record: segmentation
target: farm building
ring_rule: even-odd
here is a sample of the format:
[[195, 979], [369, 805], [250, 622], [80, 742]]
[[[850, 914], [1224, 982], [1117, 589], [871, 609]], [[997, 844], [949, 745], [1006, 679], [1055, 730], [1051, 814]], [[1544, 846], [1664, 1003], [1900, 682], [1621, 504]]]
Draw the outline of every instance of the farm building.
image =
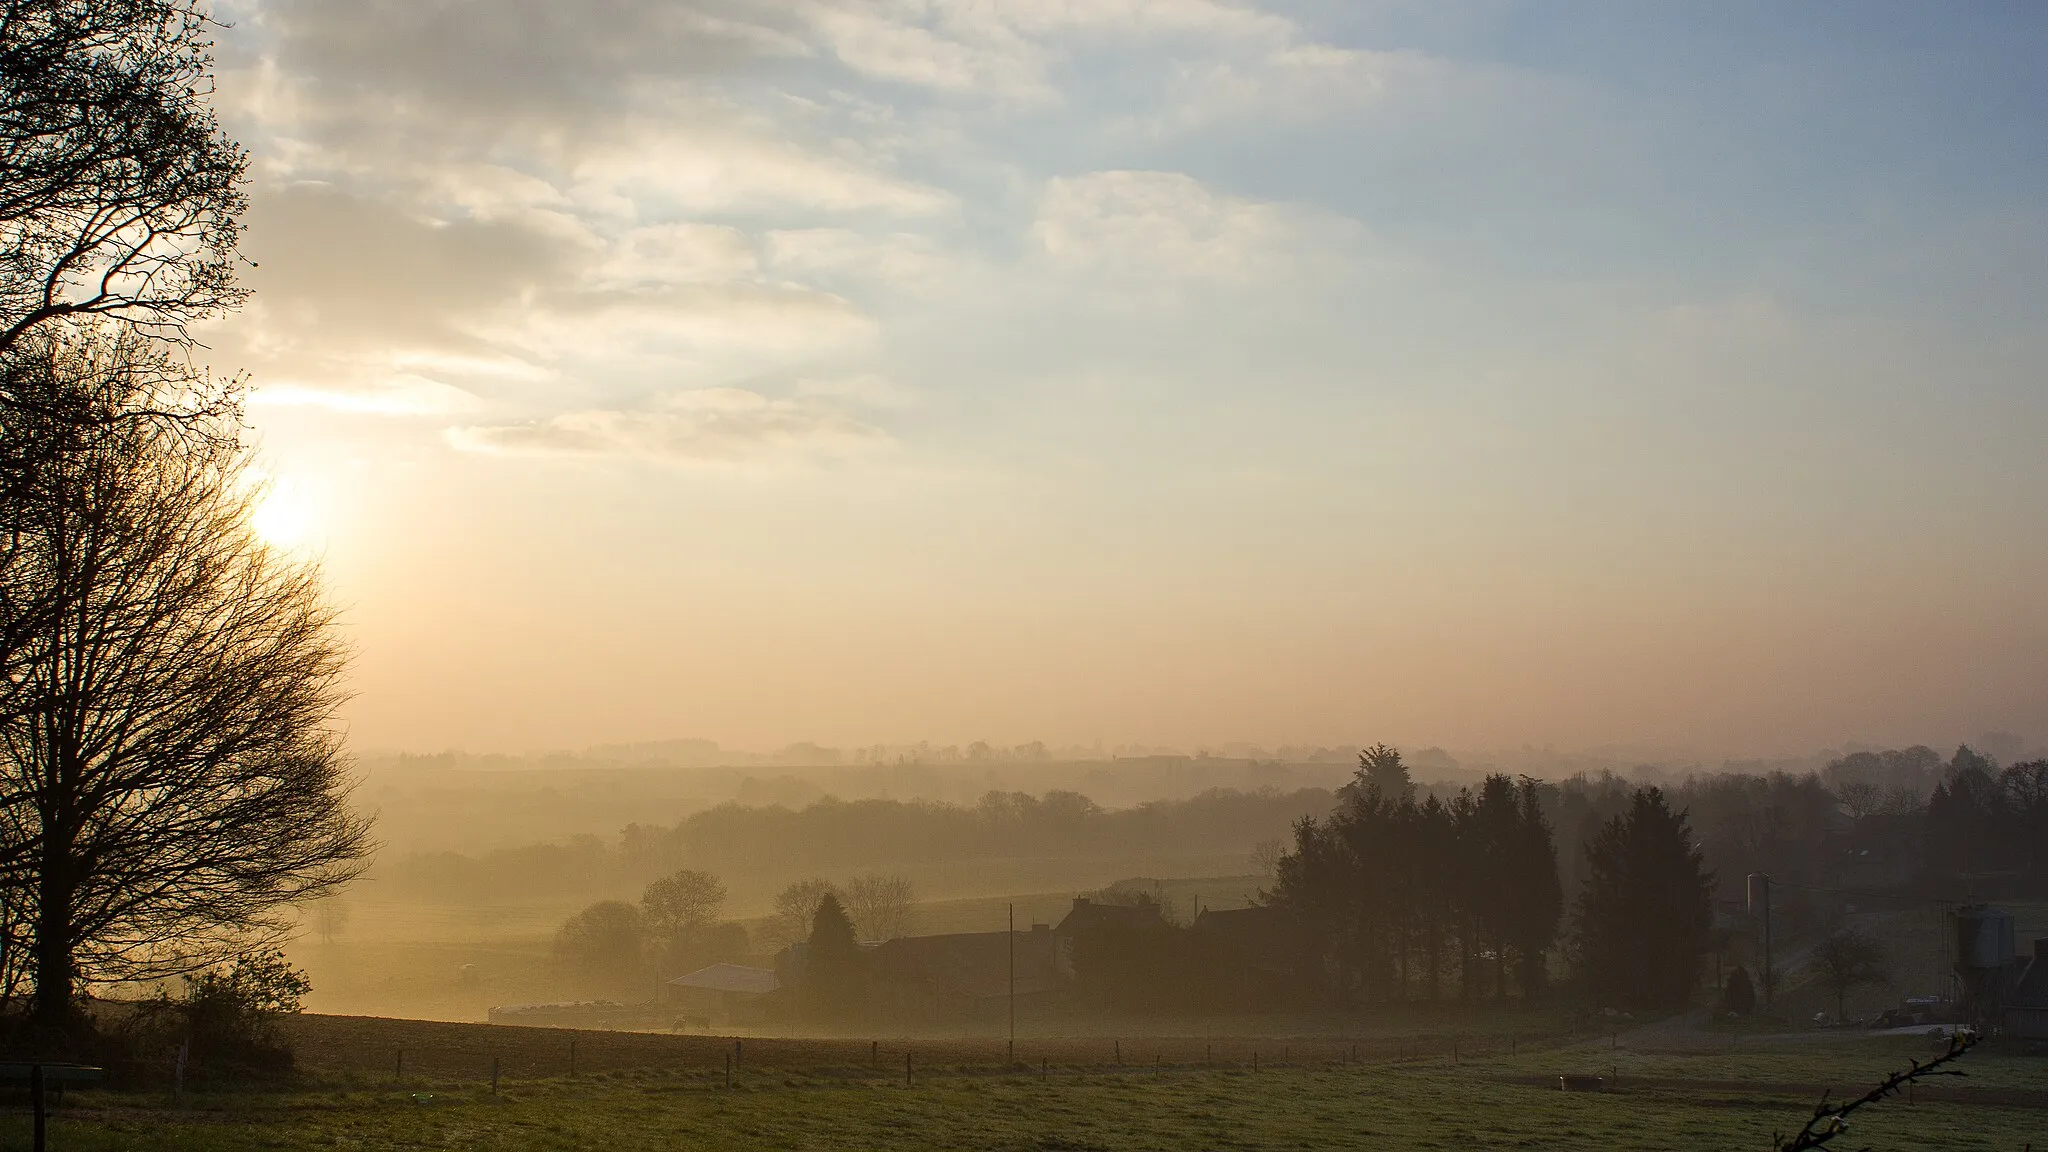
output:
[[1035, 925], [1030, 932], [961, 933], [899, 938], [884, 942], [870, 952], [870, 1007], [884, 1019], [935, 1022], [996, 1019], [1006, 1012], [1012, 990], [1011, 965], [1014, 954], [1015, 993], [1018, 1006], [1041, 1006], [1056, 998], [1064, 986], [1055, 934], [1046, 925]]
[[2048, 1039], [2048, 938], [2037, 938], [2034, 942], [2034, 956], [2006, 997], [2002, 1021], [2003, 1029], [2008, 1035], [2031, 1039]]
[[1196, 933], [1218, 945], [1215, 960], [1226, 983], [1227, 993], [1234, 1003], [1266, 1009], [1283, 1003], [1300, 988], [1300, 970], [1308, 951], [1292, 918], [1283, 910], [1266, 905], [1233, 909], [1202, 911], [1192, 925]]
[[761, 1018], [765, 1011], [764, 1000], [782, 986], [773, 970], [720, 962], [668, 981], [670, 1005], [686, 1018], [695, 1018], [710, 1023], [752, 1022]]

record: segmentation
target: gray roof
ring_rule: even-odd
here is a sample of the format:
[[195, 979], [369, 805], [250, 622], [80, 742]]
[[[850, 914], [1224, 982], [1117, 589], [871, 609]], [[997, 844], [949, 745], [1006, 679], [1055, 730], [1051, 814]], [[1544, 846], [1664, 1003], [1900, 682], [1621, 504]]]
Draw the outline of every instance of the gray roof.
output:
[[668, 981], [670, 985], [733, 993], [763, 994], [776, 991], [780, 986], [775, 971], [721, 962]]

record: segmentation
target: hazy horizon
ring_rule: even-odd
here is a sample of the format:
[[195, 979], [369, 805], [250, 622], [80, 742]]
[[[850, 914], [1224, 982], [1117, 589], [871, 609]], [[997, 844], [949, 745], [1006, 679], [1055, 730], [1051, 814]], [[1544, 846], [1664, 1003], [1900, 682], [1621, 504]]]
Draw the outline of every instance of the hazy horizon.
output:
[[531, 0], [427, 5], [238, 0], [221, 5], [219, 109], [254, 158], [246, 309], [202, 332], [215, 370], [251, 374], [251, 415], [277, 488], [265, 532], [320, 554], [355, 651], [348, 729], [358, 748], [561, 749], [701, 732], [739, 748], [902, 742], [1175, 746], [1337, 744], [1337, 736], [1450, 748], [1622, 748], [1717, 760], [2048, 731], [2048, 498], [2035, 459], [2048, 419], [2041, 9], [1741, 4], [1698, 7], [1149, 2], [871, 4], [621, 0], [587, 12]]

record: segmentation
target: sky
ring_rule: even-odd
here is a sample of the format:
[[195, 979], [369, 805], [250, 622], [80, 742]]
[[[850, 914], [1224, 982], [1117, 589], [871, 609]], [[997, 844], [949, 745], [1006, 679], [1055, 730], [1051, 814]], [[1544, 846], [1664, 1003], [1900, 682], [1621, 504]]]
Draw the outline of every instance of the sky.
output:
[[214, 369], [243, 373], [274, 496], [264, 530], [322, 560], [356, 654], [347, 722], [357, 748], [521, 751], [693, 735], [762, 749], [791, 742], [1324, 743], [1645, 748], [1740, 756], [2048, 731], [2048, 379], [2048, 9], [2035, 4], [1248, 2], [1195, 0], [222, 0], [218, 108], [253, 157], [247, 308], [202, 334]]

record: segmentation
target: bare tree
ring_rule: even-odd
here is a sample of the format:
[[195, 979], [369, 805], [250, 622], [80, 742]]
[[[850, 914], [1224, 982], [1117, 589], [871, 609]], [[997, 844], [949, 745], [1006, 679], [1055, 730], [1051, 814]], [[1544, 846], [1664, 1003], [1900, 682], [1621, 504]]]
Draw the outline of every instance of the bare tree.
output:
[[769, 940], [778, 948], [808, 939], [818, 907], [827, 894], [837, 894], [834, 886], [824, 879], [809, 879], [791, 883], [774, 897], [768, 930]]
[[[370, 847], [367, 823], [348, 804], [351, 785], [334, 721], [345, 657], [314, 568], [266, 549], [247, 527], [255, 493], [241, 483], [248, 461], [229, 433], [176, 422], [97, 422], [51, 417], [37, 407], [0, 409], [0, 438], [48, 437], [57, 447], [12, 508], [16, 555], [4, 574], [11, 595], [56, 603], [22, 628], [13, 662], [15, 705], [0, 721], [0, 852], [7, 855], [10, 906], [22, 928], [35, 1014], [45, 1024], [67, 1023], [81, 982], [159, 978], [197, 968], [292, 928], [290, 907], [332, 891], [358, 873]], [[52, 385], [86, 389], [81, 406], [105, 412], [130, 408], [157, 382], [160, 368], [131, 337], [104, 334], [48, 347]]]
[[352, 907], [339, 893], [335, 892], [313, 901], [310, 909], [311, 919], [323, 944], [332, 944], [337, 936], [344, 932], [352, 916]]
[[727, 896], [725, 885], [713, 873], [684, 869], [651, 882], [644, 890], [640, 905], [647, 928], [658, 939], [672, 945], [705, 931], [714, 924]]
[[1283, 844], [1277, 839], [1260, 840], [1254, 847], [1251, 856], [1251, 863], [1259, 874], [1270, 877], [1277, 874], [1280, 861], [1286, 854]]
[[1814, 948], [1811, 962], [1814, 975], [1837, 999], [1837, 1020], [1846, 1018], [1845, 1008], [1846, 992], [1859, 985], [1887, 983], [1890, 978], [1884, 946], [1880, 941], [1850, 927], [1832, 934]]
[[845, 885], [843, 902], [860, 939], [874, 941], [893, 939], [907, 934], [911, 925], [915, 894], [911, 881], [901, 876], [869, 873], [854, 877]]
[[1880, 786], [1867, 780], [1852, 779], [1843, 781], [1835, 786], [1834, 793], [1841, 806], [1853, 818], [1859, 820], [1879, 811], [1884, 805], [1885, 793]]
[[154, 335], [187, 342], [190, 322], [237, 306], [245, 292], [235, 284], [248, 155], [221, 130], [208, 103], [212, 93], [211, 20], [201, 0], [0, 0], [0, 354], [47, 320], [99, 316], [121, 320]]

